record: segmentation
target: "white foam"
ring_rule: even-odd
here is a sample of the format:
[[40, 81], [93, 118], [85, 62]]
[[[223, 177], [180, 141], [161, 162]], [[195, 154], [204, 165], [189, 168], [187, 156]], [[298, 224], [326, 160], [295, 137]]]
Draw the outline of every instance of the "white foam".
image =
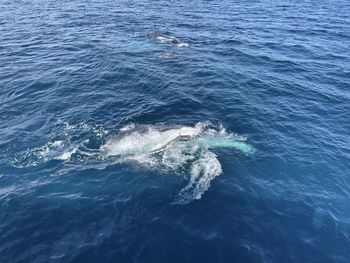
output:
[[177, 44], [175, 45], [179, 48], [188, 48], [189, 46], [189, 44], [184, 42], [182, 42], [178, 39], [176, 37], [163, 35], [160, 35], [155, 38], [161, 43], [168, 44]]
[[183, 48], [188, 48], [189, 46], [189, 44], [185, 43], [180, 43], [176, 45], [178, 46], [176, 47]]
[[161, 157], [161, 164], [175, 171], [177, 171], [180, 169], [184, 168], [186, 164], [195, 159], [195, 154], [198, 150], [198, 146], [196, 145], [191, 145], [186, 142], [179, 142], [165, 149], [163, 154]]
[[[20, 168], [37, 166], [38, 165], [53, 160], [57, 160], [66, 161], [71, 160], [72, 156], [79, 151], [90, 140], [83, 137], [87, 136], [91, 136], [99, 140], [109, 132], [99, 125], [89, 125], [83, 122], [75, 125], [72, 125], [66, 122], [59, 120], [56, 125], [58, 126], [57, 130], [52, 133], [52, 137], [50, 141], [43, 145], [38, 147], [28, 148], [15, 154], [11, 161], [13, 166]], [[91, 153], [94, 157], [102, 155], [98, 151], [98, 154], [94, 153]], [[84, 156], [89, 156], [89, 150], [86, 155], [82, 150]]]
[[221, 165], [217, 158], [215, 154], [209, 151], [204, 151], [196, 161], [192, 164], [190, 172], [190, 180], [188, 184], [180, 191], [177, 202], [184, 204], [189, 202], [195, 199], [200, 199], [205, 192], [209, 189], [211, 181], [217, 176], [219, 176], [222, 172]]
[[120, 131], [127, 131], [132, 129], [135, 128], [135, 124], [131, 124], [127, 125], [121, 128]]
[[73, 154], [77, 152], [78, 148], [75, 148], [69, 151], [67, 151], [63, 153], [57, 157], [56, 158], [56, 159], [61, 160], [66, 160], [70, 159]]

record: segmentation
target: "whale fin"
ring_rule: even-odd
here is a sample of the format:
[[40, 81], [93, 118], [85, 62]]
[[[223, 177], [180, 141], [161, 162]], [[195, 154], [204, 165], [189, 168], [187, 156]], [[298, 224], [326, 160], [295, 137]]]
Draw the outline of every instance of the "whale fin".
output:
[[203, 141], [208, 148], [234, 148], [246, 154], [251, 154], [255, 152], [256, 151], [254, 147], [250, 145], [243, 141], [230, 138], [202, 138]]

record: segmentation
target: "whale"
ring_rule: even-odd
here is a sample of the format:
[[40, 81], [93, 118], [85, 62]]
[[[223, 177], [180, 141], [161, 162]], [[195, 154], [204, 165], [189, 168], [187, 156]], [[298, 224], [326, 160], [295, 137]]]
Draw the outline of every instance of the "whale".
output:
[[101, 147], [101, 150], [108, 156], [129, 155], [142, 154], [151, 154], [159, 152], [166, 148], [170, 144], [181, 141], [188, 141], [199, 135], [199, 131], [195, 127], [172, 125], [174, 126], [158, 125], [137, 125], [127, 129], [123, 130], [116, 136], [109, 140], [106, 144]]
[[224, 152], [227, 157], [238, 154], [250, 155], [256, 151], [254, 147], [247, 142], [247, 138], [229, 132], [221, 125], [214, 125], [208, 122], [199, 122], [191, 125], [157, 124], [129, 124], [117, 130], [109, 131], [113, 134], [106, 131], [102, 132], [98, 131], [98, 136], [106, 135], [109, 137], [98, 137], [103, 139], [97, 148], [88, 138], [80, 142], [75, 142], [71, 139], [77, 129], [72, 129], [70, 125], [64, 132], [64, 136], [68, 136], [67, 140], [62, 140], [60, 136], [40, 147], [29, 149], [19, 153], [14, 161], [15, 167], [28, 167], [52, 160], [67, 162], [67, 170], [76, 168], [83, 164], [85, 168], [89, 167], [97, 169], [103, 169], [108, 166], [119, 164], [132, 164], [159, 172], [163, 174], [168, 172], [182, 176], [186, 183], [177, 194], [174, 201], [175, 204], [186, 204], [194, 200], [201, 199], [202, 195], [209, 189], [212, 180], [223, 172], [218, 155], [224, 153], [218, 149], [226, 149]]
[[189, 44], [181, 41], [177, 38], [173, 36], [168, 35], [160, 33], [161, 32], [154, 32], [153, 34], [152, 32], [152, 37], [156, 40], [161, 43], [172, 44], [180, 48], [190, 47], [189, 46]]
[[167, 148], [180, 142], [182, 143], [187, 142], [188, 144], [195, 145], [206, 148], [234, 148], [246, 154], [252, 153], [254, 152], [254, 148], [243, 140], [234, 136], [226, 134], [221, 134], [210, 128], [202, 125], [189, 126], [173, 125], [162, 125], [134, 125], [123, 130], [118, 134], [109, 140], [101, 147], [101, 151], [107, 156], [124, 156], [140, 154], [155, 154], [163, 151]]
[[122, 128], [116, 135], [111, 137], [101, 146], [100, 150], [106, 158], [122, 162], [135, 162], [145, 167], [162, 171], [170, 171], [182, 175], [189, 180], [177, 195], [174, 202], [177, 204], [186, 204], [194, 200], [200, 199], [205, 192], [209, 189], [211, 181], [222, 173], [222, 167], [217, 155], [212, 149], [231, 149], [249, 155], [255, 152], [255, 148], [251, 145], [247, 143], [246, 138], [228, 132], [221, 126], [218, 127], [209, 123], [200, 122], [194, 125], [170, 125], [164, 124], [142, 125], [129, 125]]

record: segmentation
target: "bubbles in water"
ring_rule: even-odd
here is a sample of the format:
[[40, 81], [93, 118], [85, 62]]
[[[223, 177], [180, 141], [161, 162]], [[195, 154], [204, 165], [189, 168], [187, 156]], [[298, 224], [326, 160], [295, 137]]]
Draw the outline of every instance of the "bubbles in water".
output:
[[177, 201], [179, 203], [185, 204], [195, 199], [200, 199], [205, 191], [209, 190], [210, 183], [214, 178], [222, 173], [221, 165], [217, 158], [215, 154], [209, 151], [204, 151], [191, 166], [190, 173], [190, 180], [187, 186], [180, 191]]
[[90, 143], [90, 138], [96, 141], [100, 140], [104, 136], [109, 132], [99, 126], [92, 126], [84, 123], [80, 123], [76, 125], [72, 125], [62, 121], [57, 122], [58, 130], [52, 134], [52, 139], [44, 145], [37, 147], [29, 148], [17, 153], [12, 160], [13, 166], [18, 168], [33, 167], [53, 160], [68, 161], [75, 157], [78, 159], [83, 159], [87, 156], [95, 154], [92, 148], [87, 147]]

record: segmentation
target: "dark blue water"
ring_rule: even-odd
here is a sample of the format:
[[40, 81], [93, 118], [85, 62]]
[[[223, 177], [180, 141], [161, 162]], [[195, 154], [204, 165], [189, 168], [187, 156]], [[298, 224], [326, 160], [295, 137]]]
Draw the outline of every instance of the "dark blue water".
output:
[[[0, 4], [0, 262], [350, 262], [350, 1], [200, 1], [123, 1], [12, 1], [2, 0]], [[230, 133], [244, 136], [256, 150], [252, 155], [234, 149], [220, 148], [212, 150], [223, 169], [220, 175], [209, 180], [210, 186], [201, 196], [185, 203], [177, 202], [178, 195], [191, 179], [188, 168], [178, 172], [137, 161], [124, 161], [87, 155], [85, 151], [96, 152], [123, 127], [132, 124], [192, 125], [208, 123], [219, 130], [220, 125]], [[189, 47], [158, 41], [155, 32], [178, 38]], [[190, 159], [186, 165], [195, 165]]]

